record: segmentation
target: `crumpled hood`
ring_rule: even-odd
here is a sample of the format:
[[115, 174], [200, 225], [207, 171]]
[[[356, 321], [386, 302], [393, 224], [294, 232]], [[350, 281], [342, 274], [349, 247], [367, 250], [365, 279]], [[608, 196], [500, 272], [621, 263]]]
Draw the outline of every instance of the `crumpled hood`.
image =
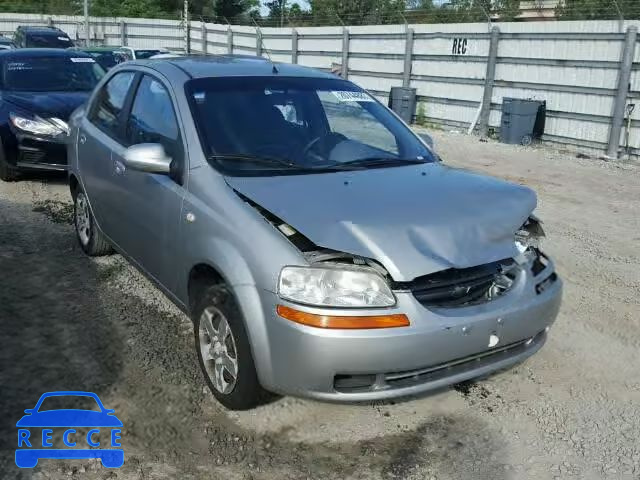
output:
[[21, 109], [33, 114], [36, 114], [44, 118], [56, 117], [62, 120], [67, 121], [74, 110], [85, 102], [89, 97], [91, 92], [4, 92], [2, 95], [2, 100], [12, 103]]
[[536, 195], [531, 189], [494, 178], [435, 164], [332, 173], [267, 177], [227, 177], [227, 184], [292, 226], [319, 246], [378, 260], [396, 281], [408, 281], [420, 276], [453, 267], [465, 268], [516, 256], [514, 233], [519, 229], [536, 206]]

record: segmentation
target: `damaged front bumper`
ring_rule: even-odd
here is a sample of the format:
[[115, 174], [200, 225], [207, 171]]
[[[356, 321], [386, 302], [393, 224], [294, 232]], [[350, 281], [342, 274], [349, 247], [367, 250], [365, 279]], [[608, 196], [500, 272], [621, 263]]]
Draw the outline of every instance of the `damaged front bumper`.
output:
[[[546, 259], [545, 266], [534, 268], [530, 265], [520, 268], [513, 284], [507, 293], [486, 303], [477, 303], [456, 308], [425, 306], [409, 291], [396, 291], [397, 306], [387, 309], [351, 310], [325, 309], [288, 304], [269, 291], [259, 291], [261, 307], [269, 348], [254, 350], [259, 377], [264, 387], [277, 392], [321, 399], [350, 402], [383, 399], [416, 394], [453, 384], [509, 367], [534, 354], [545, 342], [547, 333], [559, 310], [563, 285], [555, 273], [552, 262]], [[405, 313], [410, 319], [409, 327], [372, 330], [334, 330], [309, 327], [283, 319], [275, 313], [278, 304], [320, 315], [371, 315]]]

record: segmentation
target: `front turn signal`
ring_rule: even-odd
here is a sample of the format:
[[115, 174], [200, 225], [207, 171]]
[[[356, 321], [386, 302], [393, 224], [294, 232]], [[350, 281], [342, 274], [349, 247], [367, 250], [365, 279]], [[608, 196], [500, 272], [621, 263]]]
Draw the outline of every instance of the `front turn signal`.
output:
[[277, 305], [276, 311], [280, 317], [301, 324], [314, 327], [330, 329], [371, 329], [405, 327], [410, 325], [408, 317], [404, 314], [378, 315], [356, 316], [347, 316], [319, 315], [301, 311], [282, 305]]

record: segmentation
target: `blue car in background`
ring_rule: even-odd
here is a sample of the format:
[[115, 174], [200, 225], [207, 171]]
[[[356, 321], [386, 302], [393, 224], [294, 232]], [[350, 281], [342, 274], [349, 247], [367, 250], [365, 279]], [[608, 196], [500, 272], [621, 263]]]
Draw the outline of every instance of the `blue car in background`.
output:
[[[34, 408], [25, 410], [26, 415], [17, 422], [18, 432], [18, 447], [15, 454], [16, 466], [23, 468], [33, 468], [41, 458], [64, 459], [79, 459], [100, 458], [104, 466], [110, 468], [117, 468], [123, 465], [124, 459], [124, 453], [119, 442], [122, 423], [114, 414], [114, 409], [106, 409], [97, 395], [91, 392], [73, 391], [48, 392], [42, 395]], [[99, 410], [70, 408], [47, 410], [40, 411], [43, 402], [50, 397], [89, 397], [95, 401]], [[96, 448], [102, 445], [94, 438], [101, 432], [99, 427], [110, 429], [110, 448]], [[53, 430], [61, 427], [65, 428], [62, 438], [66, 448], [52, 448]], [[74, 428], [78, 427], [91, 427], [86, 436], [87, 446], [92, 448], [73, 448], [82, 441]], [[43, 428], [41, 439], [35, 432], [31, 432], [30, 428]], [[38, 448], [37, 443], [41, 441], [42, 448]]]

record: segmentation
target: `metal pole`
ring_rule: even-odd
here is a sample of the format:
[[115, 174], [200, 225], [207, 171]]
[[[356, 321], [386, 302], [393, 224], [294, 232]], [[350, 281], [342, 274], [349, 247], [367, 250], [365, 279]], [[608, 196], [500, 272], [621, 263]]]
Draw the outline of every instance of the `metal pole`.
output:
[[184, 0], [183, 7], [183, 11], [184, 33], [184, 49], [187, 54], [191, 53], [190, 52], [190, 34], [189, 11], [189, 0]]
[[292, 30], [292, 36], [291, 40], [292, 44], [292, 54], [291, 61], [293, 64], [297, 64], [298, 58], [298, 33], [296, 30]]
[[208, 34], [206, 24], [204, 20], [202, 20], [201, 25], [201, 45], [202, 53], [207, 56], [208, 49], [207, 32]]
[[256, 28], [256, 56], [262, 56], [262, 34], [259, 28]]
[[89, 12], [89, 0], [84, 0], [84, 12], [85, 34], [85, 46], [89, 47], [90, 39], [90, 33]]
[[343, 28], [342, 54], [342, 62], [341, 77], [346, 80], [348, 77], [348, 68], [349, 46], [349, 32], [347, 28]]
[[481, 137], [487, 137], [489, 122], [493, 89], [495, 78], [495, 74], [497, 58], [498, 46], [500, 36], [500, 32], [499, 28], [494, 26], [491, 30], [490, 35], [490, 40], [489, 53], [486, 72], [482, 106], [480, 113], [479, 128], [479, 133]]
[[127, 39], [126, 24], [124, 20], [120, 20], [120, 43], [123, 47], [127, 45]]
[[414, 43], [414, 30], [409, 28], [406, 30], [405, 51], [404, 61], [403, 80], [403, 87], [409, 87], [410, 85], [412, 66], [413, 49]]
[[617, 158], [624, 115], [627, 98], [629, 91], [631, 71], [634, 57], [638, 31], [638, 27], [632, 26], [627, 29], [625, 41], [619, 72], [617, 88], [607, 150], [606, 157], [613, 158]]
[[233, 54], [233, 32], [230, 26], [229, 27], [227, 33], [227, 46], [228, 54]]

